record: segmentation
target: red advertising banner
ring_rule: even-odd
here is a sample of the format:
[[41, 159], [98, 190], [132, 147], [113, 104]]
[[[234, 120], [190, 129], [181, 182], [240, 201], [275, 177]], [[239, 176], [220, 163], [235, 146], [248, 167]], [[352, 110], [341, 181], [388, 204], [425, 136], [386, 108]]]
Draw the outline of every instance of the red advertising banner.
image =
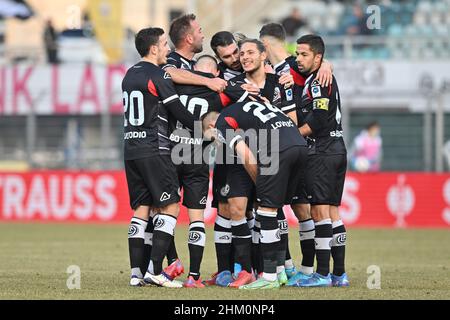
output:
[[[99, 223], [112, 222], [127, 223], [132, 215], [130, 207], [125, 176], [122, 171], [76, 172], [64, 171], [37, 171], [28, 173], [0, 173], [0, 222], [14, 221], [29, 222], [95, 222]], [[358, 174], [351, 173], [347, 175], [340, 213], [345, 223], [349, 226], [380, 227], [450, 227], [450, 174], [400, 173]], [[206, 223], [213, 224], [216, 211], [210, 207], [211, 195], [210, 191], [205, 217]], [[295, 225], [297, 221], [288, 206], [285, 211], [290, 224]], [[188, 219], [185, 208], [182, 207], [178, 223], [187, 223]]]

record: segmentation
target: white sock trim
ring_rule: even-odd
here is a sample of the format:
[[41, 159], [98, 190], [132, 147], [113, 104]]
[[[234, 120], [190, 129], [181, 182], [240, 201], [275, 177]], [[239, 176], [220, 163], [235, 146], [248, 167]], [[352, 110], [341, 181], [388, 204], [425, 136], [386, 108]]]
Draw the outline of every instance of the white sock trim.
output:
[[281, 273], [285, 270], [285, 266], [277, 266], [276, 268], [276, 272], [277, 274]]
[[215, 223], [220, 226], [227, 229], [231, 228], [231, 221], [230, 219], [226, 219], [218, 215], [216, 217]]
[[289, 260], [285, 260], [285, 269], [287, 268], [292, 269], [294, 266], [293, 260], [291, 259], [287, 259]]
[[277, 212], [275, 210], [274, 212], [268, 211], [257, 210], [258, 215], [268, 217], [275, 217], [277, 216]]
[[316, 221], [315, 226], [328, 224], [332, 224], [330, 217], [329, 219], [325, 219], [317, 222]]
[[275, 273], [267, 273], [263, 272], [262, 276], [265, 280], [270, 281], [277, 281], [277, 274]]
[[334, 228], [344, 225], [343, 221], [341, 220], [336, 220], [338, 221], [333, 221], [332, 224], [332, 228]]
[[313, 273], [314, 271], [313, 267], [309, 267], [301, 265], [299, 269], [299, 271], [306, 275], [309, 275]]
[[247, 220], [248, 219], [244, 218], [240, 220], [231, 220], [231, 226], [237, 226], [245, 224], [247, 224]]

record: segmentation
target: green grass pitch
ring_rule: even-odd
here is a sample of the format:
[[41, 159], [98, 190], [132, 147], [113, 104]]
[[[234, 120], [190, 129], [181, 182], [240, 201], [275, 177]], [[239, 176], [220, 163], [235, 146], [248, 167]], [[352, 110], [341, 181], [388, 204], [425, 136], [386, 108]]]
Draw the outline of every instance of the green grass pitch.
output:
[[[352, 283], [350, 288], [282, 288], [278, 290], [246, 291], [215, 287], [208, 287], [204, 289], [170, 289], [153, 287], [135, 288], [128, 287], [129, 269], [127, 239], [127, 225], [35, 224], [0, 223], [0, 299], [163, 299], [167, 300], [204, 299], [264, 299], [273, 300], [284, 299], [450, 299], [450, 233], [448, 229], [411, 230], [365, 229], [354, 228], [348, 230], [346, 269]], [[212, 228], [207, 229], [207, 244], [202, 265], [202, 277], [207, 278], [214, 272], [216, 267]], [[179, 225], [176, 233], [177, 249], [186, 269], [188, 269], [187, 228]], [[68, 290], [66, 282], [70, 274], [65, 272], [70, 265], [78, 265], [81, 271], [81, 289]], [[381, 289], [367, 289], [368, 274], [366, 269], [371, 265], [378, 265], [381, 271]], [[290, 243], [291, 252], [298, 267], [300, 255], [297, 229], [291, 226]]]

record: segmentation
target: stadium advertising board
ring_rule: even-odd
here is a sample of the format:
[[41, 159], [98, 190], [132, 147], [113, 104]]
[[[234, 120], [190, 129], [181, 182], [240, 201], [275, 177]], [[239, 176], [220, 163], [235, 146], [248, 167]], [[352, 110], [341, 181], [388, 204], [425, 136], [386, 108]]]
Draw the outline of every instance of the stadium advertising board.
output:
[[[118, 171], [93, 172], [46, 171], [25, 173], [0, 173], [0, 221], [59, 222], [99, 222], [128, 223], [132, 213], [128, 203], [128, 196], [124, 172]], [[398, 173], [360, 174], [349, 173], [346, 179], [342, 204], [340, 212], [344, 221], [348, 226], [393, 227], [450, 227], [450, 174]], [[207, 224], [213, 225], [215, 217], [215, 209], [210, 208], [211, 194], [210, 190], [205, 217]], [[186, 210], [182, 207], [178, 223], [188, 223]], [[289, 224], [296, 224], [296, 220], [290, 209], [286, 207]]]

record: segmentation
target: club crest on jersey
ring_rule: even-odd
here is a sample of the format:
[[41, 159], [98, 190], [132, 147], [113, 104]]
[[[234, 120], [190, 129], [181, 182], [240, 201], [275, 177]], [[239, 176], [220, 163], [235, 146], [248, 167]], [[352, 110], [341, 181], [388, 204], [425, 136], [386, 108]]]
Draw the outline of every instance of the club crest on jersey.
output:
[[165, 72], [163, 78], [166, 79], [171, 79], [171, 77], [169, 73]]
[[201, 238], [201, 234], [198, 232], [194, 231], [190, 231], [189, 233], [189, 237], [188, 242], [190, 243], [194, 243], [198, 242]]
[[166, 192], [163, 192], [163, 193], [160, 198], [161, 203], [162, 202], [170, 199], [171, 197], [171, 195]]
[[280, 100], [281, 100], [281, 93], [279, 88], [277, 86], [274, 91], [274, 94], [273, 101], [271, 102], [275, 103]]

